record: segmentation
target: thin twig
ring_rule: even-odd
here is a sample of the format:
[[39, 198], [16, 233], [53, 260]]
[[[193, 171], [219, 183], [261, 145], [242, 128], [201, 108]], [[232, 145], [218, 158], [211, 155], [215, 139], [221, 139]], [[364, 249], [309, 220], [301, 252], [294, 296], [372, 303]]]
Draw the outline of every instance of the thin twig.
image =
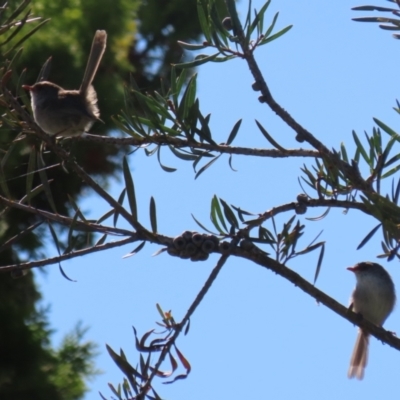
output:
[[91, 246], [85, 249], [77, 250], [73, 252], [50, 258], [47, 258], [43, 260], [33, 261], [5, 266], [0, 266], [0, 273], [6, 272], [10, 272], [16, 270], [26, 270], [31, 269], [35, 267], [41, 267], [54, 264], [77, 257], [82, 256], [93, 253], [98, 251], [102, 251], [126, 245], [141, 240], [136, 233], [132, 233], [131, 237], [117, 241], [111, 242], [104, 244]]
[[188, 148], [200, 150], [214, 151], [223, 154], [249, 155], [251, 156], [277, 158], [298, 157], [321, 158], [320, 153], [314, 150], [302, 149], [287, 149], [283, 150], [271, 149], [261, 149], [231, 146], [224, 144], [212, 144], [193, 140], [182, 139], [165, 135], [154, 135], [150, 137], [135, 137], [121, 138], [88, 134], [71, 139], [74, 140], [87, 141], [107, 144], [111, 144], [123, 146], [130, 145], [135, 147], [139, 147], [153, 144], [160, 145], [169, 145], [175, 148]]
[[222, 268], [229, 256], [230, 255], [222, 255], [218, 261], [216, 265], [207, 279], [202, 288], [189, 308], [184, 317], [179, 324], [176, 325], [175, 331], [167, 343], [164, 347], [150, 375], [144, 385], [141, 394], [139, 394], [139, 399], [143, 395], [148, 392], [149, 388], [151, 387], [151, 383], [165, 358], [169, 352], [171, 348], [175, 343], [181, 332], [183, 328], [188, 322], [190, 318], [193, 314], [209, 290]]

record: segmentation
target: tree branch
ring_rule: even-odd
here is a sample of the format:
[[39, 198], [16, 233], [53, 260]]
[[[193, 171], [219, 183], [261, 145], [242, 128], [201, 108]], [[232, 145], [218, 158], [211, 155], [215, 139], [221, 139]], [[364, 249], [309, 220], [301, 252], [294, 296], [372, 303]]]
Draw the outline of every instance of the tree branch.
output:
[[333, 153], [308, 131], [302, 126], [284, 109], [276, 102], [271, 93], [254, 57], [254, 49], [249, 48], [242, 26], [237, 13], [235, 0], [226, 0], [226, 2], [233, 25], [235, 35], [237, 36], [239, 44], [243, 52], [243, 57], [246, 61], [258, 87], [262, 94], [260, 101], [265, 103], [290, 127], [297, 133], [296, 139], [300, 142], [306, 141], [310, 144], [325, 158], [338, 167], [353, 184], [359, 189], [363, 191], [371, 191], [371, 184], [367, 183], [361, 176], [359, 171], [357, 165], [351, 165], [340, 159], [337, 153]]
[[282, 150], [272, 149], [262, 149], [239, 147], [231, 146], [224, 144], [212, 144], [203, 142], [199, 142], [194, 140], [182, 139], [166, 135], [156, 134], [150, 137], [137, 137], [119, 138], [88, 134], [77, 137], [71, 140], [80, 140], [107, 144], [111, 144], [123, 146], [129, 145], [137, 147], [153, 144], [173, 146], [175, 148], [186, 148], [213, 151], [223, 154], [250, 155], [251, 156], [276, 158], [299, 157], [321, 158], [320, 154], [316, 151], [303, 149], [286, 149]]
[[54, 257], [44, 259], [44, 260], [33, 261], [5, 266], [0, 266], [0, 273], [5, 272], [9, 272], [17, 270], [26, 270], [31, 269], [35, 267], [41, 267], [54, 264], [77, 257], [82, 256], [93, 253], [98, 251], [102, 251], [121, 246], [138, 241], [139, 239], [137, 233], [132, 233], [130, 237], [128, 238], [100, 245], [96, 245], [69, 253]]
[[309, 295], [345, 319], [363, 329], [378, 339], [396, 349], [400, 351], [400, 339], [393, 335], [393, 333], [375, 325], [363, 318], [338, 302], [334, 299], [315, 287], [297, 273], [267, 256], [266, 254], [256, 247], [250, 252], [246, 252], [237, 246], [232, 253], [232, 254], [252, 261], [274, 272], [289, 281]]

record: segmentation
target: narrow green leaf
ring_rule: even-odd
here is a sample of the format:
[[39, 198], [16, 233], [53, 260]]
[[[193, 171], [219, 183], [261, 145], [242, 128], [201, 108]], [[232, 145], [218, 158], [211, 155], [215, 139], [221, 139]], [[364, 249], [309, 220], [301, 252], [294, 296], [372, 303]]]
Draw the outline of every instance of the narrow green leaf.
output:
[[296, 255], [302, 255], [307, 254], [322, 246], [326, 242], [320, 242], [315, 244], [307, 246], [306, 248], [300, 251], [296, 252]]
[[164, 247], [157, 250], [157, 251], [152, 254], [152, 256], [157, 256], [162, 253], [166, 251], [167, 251], [168, 248], [166, 247]]
[[[186, 111], [185, 110], [184, 116], [188, 115], [189, 111], [193, 106], [195, 102], [196, 98], [197, 86], [197, 74], [194, 74], [189, 80], [183, 98], [182, 97], [182, 102], [184, 102]], [[197, 103], [197, 108], [198, 106], [198, 101]]]
[[75, 213], [71, 223], [69, 226], [68, 239], [68, 246], [66, 250], [65, 248], [64, 254], [66, 254], [72, 251], [75, 239], [73, 235], [77, 220], [80, 212], [79, 209]]
[[151, 197], [150, 202], [150, 218], [152, 230], [153, 233], [157, 233], [157, 224], [156, 209], [156, 205], [155, 201], [153, 197]]
[[[118, 202], [122, 207], [125, 198], [126, 192], [126, 188], [124, 188], [121, 192], [119, 198], [118, 197]], [[113, 224], [115, 228], [117, 225], [118, 218], [119, 216], [119, 212], [115, 210], [113, 210], [109, 211], [114, 213]]]
[[211, 33], [208, 21], [208, 16], [205, 11], [204, 3], [200, 2], [202, 1], [197, 1], [197, 12], [201, 29], [205, 37], [208, 42], [211, 42]]
[[192, 217], [197, 224], [205, 231], [209, 233], [215, 235], [219, 235], [215, 232], [211, 231], [208, 229], [195, 218], [193, 214], [191, 214]]
[[39, 221], [28, 227], [14, 236], [9, 239], [5, 242], [1, 243], [0, 248], [0, 252], [2, 252], [15, 244], [20, 242], [20, 240], [28, 235], [36, 229], [36, 228], [44, 223], [44, 221]]
[[160, 303], [156, 303], [156, 306], [157, 310], [159, 313], [162, 319], [166, 318], [165, 317], [165, 314], [162, 308], [159, 304]]
[[[216, 195], [214, 195], [212, 199], [211, 206], [211, 220], [214, 225], [219, 232], [223, 233], [228, 231], [220, 206], [218, 199]], [[220, 221], [221, 222], [224, 229], [225, 230], [221, 229], [221, 228], [218, 221]]]
[[236, 136], [240, 128], [242, 121], [242, 119], [239, 119], [235, 124], [230, 133], [227, 141], [227, 145], [229, 145], [232, 143]]
[[316, 186], [311, 183], [312, 182], [307, 181], [304, 177], [301, 177], [301, 181], [302, 180], [313, 189], [315, 190], [316, 188], [314, 187]]
[[319, 275], [322, 264], [323, 259], [325, 250], [325, 243], [323, 243], [321, 247], [321, 249], [317, 264], [316, 271], [315, 270], [314, 280], [313, 284], [315, 285], [316, 282]]
[[342, 158], [346, 163], [350, 162], [348, 160], [348, 157], [346, 149], [343, 142], [342, 142], [340, 146], [341, 148], [341, 152]]
[[136, 378], [142, 379], [142, 375], [134, 368], [129, 364], [125, 357], [114, 352], [112, 348], [108, 345], [106, 343], [106, 348], [109, 354], [118, 367], [128, 378], [131, 376], [138, 377]]
[[282, 233], [283, 236], [287, 236], [288, 233], [290, 228], [291, 228], [293, 222], [296, 218], [296, 215], [293, 215], [288, 221], [284, 223], [283, 229], [281, 233]]
[[184, 151], [179, 151], [178, 149], [171, 145], [168, 145], [169, 148], [174, 155], [179, 158], [186, 161], [193, 161], [198, 159], [198, 156]]
[[393, 146], [396, 141], [396, 139], [392, 137], [387, 144], [384, 151], [383, 150], [382, 156], [383, 164], [383, 168], [386, 168], [393, 163], [399, 159], [400, 159], [400, 155], [398, 154], [394, 157], [392, 158], [388, 161], [386, 161]]
[[69, 202], [70, 202], [72, 207], [77, 214], [78, 212], [79, 219], [83, 221], [87, 221], [87, 220], [83, 214], [80, 210], [79, 206], [77, 204], [74, 200], [69, 194], [68, 196]]
[[376, 129], [374, 126], [373, 131], [373, 136], [374, 146], [378, 155], [381, 154], [382, 154], [382, 136], [379, 128]]
[[383, 250], [385, 254], [389, 254], [389, 252], [390, 252], [388, 248], [382, 240], [381, 245]]
[[30, 202], [30, 200], [36, 196], [44, 191], [43, 185], [41, 184], [40, 184], [28, 193], [28, 194], [21, 198], [19, 202], [22, 204], [25, 204]]
[[149, 150], [145, 148], [144, 148], [146, 156], [150, 156], [154, 155], [157, 151], [158, 150], [158, 146], [154, 147], [153, 149]]
[[239, 207], [233, 206], [234, 205], [230, 206], [237, 212], [239, 217], [242, 221], [243, 223], [243, 215], [249, 216], [253, 216], [256, 215], [256, 214], [243, 210]]
[[393, 9], [384, 7], [372, 6], [355, 6], [357, 7], [352, 7], [351, 10], [362, 11], [389, 11], [389, 12], [393, 11]]
[[105, 235], [102, 235], [100, 239], [96, 242], [94, 247], [99, 246], [105, 243], [106, 240], [108, 235], [107, 234], [103, 234]]
[[375, 159], [375, 155], [376, 155], [374, 146], [372, 138], [370, 138], [366, 132], [364, 132], [369, 145], [369, 158], [371, 161], [370, 168], [371, 174], [373, 169]]
[[252, 8], [252, 0], [249, 0], [248, 8], [245, 23], [243, 29], [246, 30], [248, 26], [249, 27], [251, 22]]
[[399, 134], [378, 119], [377, 118], [373, 118], [374, 122], [385, 132], [391, 136], [396, 138], [396, 140], [400, 141], [400, 137]]
[[272, 1], [268, 0], [262, 7], [259, 12], [258, 11], [257, 17], [259, 21], [258, 26], [258, 35], [259, 35], [263, 32], [264, 20], [265, 19], [264, 17], [265, 13], [271, 2]]
[[220, 16], [216, 2], [211, 2], [210, 16], [212, 29], [215, 31], [213, 38], [217, 37], [218, 43], [218, 50], [229, 47], [229, 43], [228, 39], [230, 35], [224, 27], [222, 23], [223, 17]]
[[208, 47], [208, 45], [200, 44], [196, 44], [188, 43], [181, 41], [177, 41], [178, 44], [184, 49], [190, 51], [194, 51], [201, 50], [207, 47]]
[[194, 61], [186, 62], [187, 63], [171, 64], [177, 68], [183, 69], [190, 68], [195, 68], [201, 65], [214, 60], [220, 53], [221, 52], [219, 52], [212, 55], [206, 55], [202, 54], [197, 56]]
[[279, 12], [277, 12], [274, 16], [274, 17], [270, 25], [264, 35], [265, 38], [268, 38], [274, 28], [279, 15]]
[[397, 107], [393, 107], [394, 110], [399, 114], [400, 114], [400, 103], [397, 98], [396, 101]]
[[255, 16], [249, 27], [247, 34], [248, 37], [251, 37], [252, 34], [257, 27], [259, 27], [260, 21], [261, 19], [259, 13], [256, 12], [256, 10], [254, 10], [255, 12]]
[[353, 138], [357, 147], [357, 149], [364, 159], [369, 166], [372, 167], [372, 163], [370, 159], [360, 141], [355, 131], [353, 130], [352, 132]]
[[351, 19], [354, 21], [359, 22], [385, 22], [386, 18], [378, 17], [356, 17]]
[[[6, 38], [0, 45], [1, 46], [2, 46], [12, 41], [13, 38], [18, 35], [19, 32], [21, 31], [28, 20], [30, 15], [30, 10], [28, 10], [28, 11], [16, 24], [16, 21], [12, 21], [12, 22], [9, 26], [12, 26], [11, 34], [9, 34]], [[11, 30], [6, 26], [5, 28], [3, 25], [2, 29], [3, 28], [1, 33], [5, 33], [6, 31]], [[18, 41], [18, 45], [22, 44], [26, 39], [19, 42]], [[15, 47], [19, 47], [14, 45], [12, 49], [15, 49]], [[11, 52], [10, 49], [9, 52]]]
[[106, 213], [101, 216], [97, 221], [96, 219], [96, 223], [99, 224], [103, 222], [109, 218], [113, 215], [114, 215], [115, 211], [114, 209], [107, 211]]
[[58, 214], [52, 194], [46, 172], [45, 171], [45, 164], [43, 160], [42, 155], [41, 153], [38, 153], [37, 159], [38, 171], [45, 194], [51, 208], [54, 213]]
[[236, 172], [238, 171], [234, 168], [233, 167], [232, 163], [233, 159], [233, 155], [231, 153], [229, 156], [229, 165], [232, 171]]
[[56, 247], [58, 254], [61, 255], [61, 253], [58, 239], [55, 231], [50, 222], [51, 221], [47, 221], [47, 224], [49, 228], [51, 235], [53, 238], [54, 243]]
[[243, 29], [245, 33], [245, 40], [244, 47], [246, 47], [247, 48], [250, 44], [252, 29], [251, 17], [252, 15], [252, 7], [251, 0], [249, 2], [249, 6], [245, 24]]
[[196, 132], [200, 137], [200, 138], [206, 141], [211, 144], [215, 145], [217, 144], [213, 141], [211, 131], [209, 127], [209, 123], [211, 115], [212, 114], [209, 114], [205, 117], [204, 118], [200, 111], [198, 111], [198, 118], [201, 124], [201, 130], [197, 129], [196, 128]]
[[190, 329], [190, 318], [187, 323], [184, 331], [184, 335], [187, 335]]
[[[174, 105], [175, 109], [178, 108], [178, 102], [179, 96], [184, 84], [187, 80], [188, 69], [184, 69], [180, 71], [179, 77], [175, 80], [174, 81], [175, 83], [173, 87], [172, 93]], [[171, 69], [174, 73], [175, 76], [176, 74], [176, 69], [173, 65]]]
[[160, 154], [161, 146], [157, 146], [157, 157], [159, 164], [161, 167], [165, 172], [175, 172], [177, 170], [176, 168], [168, 167], [162, 164], [160, 157]]
[[276, 240], [270, 231], [265, 228], [266, 227], [259, 226], [258, 235], [260, 240], [265, 243], [270, 244], [276, 244]]
[[239, 224], [237, 219], [233, 212], [229, 206], [224, 200], [220, 199], [221, 204], [223, 205], [224, 211], [225, 216], [229, 223], [233, 226], [238, 229], [239, 228]]
[[400, 180], [397, 181], [397, 184], [395, 192], [394, 189], [394, 179], [392, 182], [392, 198], [393, 200], [397, 205], [400, 193]]
[[325, 210], [327, 211], [324, 211], [322, 215], [317, 217], [307, 217], [306, 220], [313, 221], [319, 221], [326, 217], [330, 210], [330, 207], [329, 207]]
[[359, 164], [360, 157], [361, 153], [359, 149], [357, 148], [355, 153], [354, 160], [356, 164]]
[[7, 4], [5, 5], [8, 6], [8, 7], [4, 7], [6, 8], [8, 12], [11, 12], [7, 19], [3, 22], [3, 25], [9, 25], [16, 21], [14, 21], [19, 14], [23, 12], [24, 9], [28, 6], [31, 1], [29, 0], [23, 0], [20, 5], [18, 5], [16, 9], [12, 11], [9, 9], [7, 8], [10, 6]]
[[376, 232], [382, 225], [380, 222], [379, 224], [370, 231], [364, 238], [360, 243], [357, 248], [357, 250], [361, 249], [372, 237]]
[[269, 142], [276, 148], [281, 151], [286, 151], [286, 149], [281, 146], [274, 140], [260, 123], [256, 120], [255, 121], [256, 123], [261, 132], [268, 141]]
[[290, 25], [273, 35], [263, 40], [258, 44], [260, 45], [264, 45], [273, 41], [274, 40], [278, 39], [279, 37], [283, 35], [290, 30], [293, 26], [294, 25]]
[[217, 156], [205, 165], [196, 173], [195, 178], [196, 179], [208, 168], [221, 156], [221, 154]]
[[175, 104], [175, 95], [177, 101], [177, 90], [178, 92], [177, 83], [176, 68], [172, 66], [171, 68], [170, 87], [170, 92], [173, 98]]
[[72, 279], [68, 277], [61, 266], [61, 264], [59, 264], [59, 269], [63, 277], [69, 281], [73, 282], [77, 282], [77, 281]]
[[38, 77], [36, 81], [37, 82], [43, 81], [47, 81], [49, 78], [51, 67], [52, 57], [49, 57], [45, 62], [40, 69]]
[[222, 63], [230, 60], [234, 58], [238, 58], [237, 57], [236, 55], [227, 55], [229, 56], [217, 57], [210, 61], [214, 63]]
[[[306, 174], [310, 181], [309, 185], [314, 189], [315, 189], [316, 177], [315, 178], [311, 171], [309, 171], [307, 167], [304, 164], [304, 167], [300, 169]], [[307, 180], [306, 182], [308, 183]]]
[[[20, 38], [18, 42], [14, 44], [11, 48], [7, 50], [8, 51], [2, 55], [5, 56], [8, 54], [10, 54], [16, 49], [25, 41], [30, 37], [44, 25], [48, 22], [50, 21], [50, 19], [46, 19], [40, 23], [34, 28], [25, 35]], [[7, 41], [1, 44], [0, 45], [0, 46], [7, 42], [9, 40], [5, 40]], [[16, 29], [22, 28], [22, 26], [21, 26]], [[16, 31], [14, 31], [14, 34], [16, 34]]]
[[118, 400], [123, 400], [121, 396], [121, 387], [119, 383], [118, 388], [119, 389], [115, 389], [113, 385], [110, 383], [108, 383], [108, 385], [110, 389], [113, 393], [113, 394], [117, 396]]
[[143, 248], [146, 243], [145, 241], [144, 241], [131, 252], [127, 254], [122, 257], [124, 259], [132, 256], [136, 254]]
[[[185, 120], [188, 116], [189, 110], [193, 105], [195, 97], [196, 87], [196, 80], [195, 75], [190, 78], [190, 79], [187, 85], [179, 105], [177, 109], [177, 113], [179, 117], [181, 120]], [[193, 94], [194, 91], [194, 96]]]
[[122, 387], [124, 392], [125, 398], [132, 398], [133, 396], [133, 394], [131, 390], [130, 389], [130, 385], [129, 381], [125, 378], [124, 377]]
[[2, 166], [0, 166], [0, 186], [3, 192], [8, 199], [12, 198], [7, 183], [7, 179], [5, 175], [4, 170]]
[[128, 199], [132, 216], [135, 221], [137, 221], [137, 209], [135, 193], [133, 180], [130, 171], [127, 159], [125, 156], [123, 159], [123, 169], [124, 177]]
[[399, 171], [400, 167], [400, 164], [395, 167], [384, 173], [381, 177], [381, 179], [384, 179], [392, 175], [398, 171]]
[[[112, 117], [112, 120], [115, 125], [115, 128], [127, 134], [132, 137], [136, 137], [139, 136], [139, 132], [142, 136], [144, 136], [143, 132], [145, 132], [137, 125], [132, 127], [136, 130], [135, 131], [128, 127], [116, 117]], [[136, 125], [133, 122], [132, 125]], [[123, 114], [123, 111], [120, 112]], [[118, 117], [121, 118], [121, 116]]]

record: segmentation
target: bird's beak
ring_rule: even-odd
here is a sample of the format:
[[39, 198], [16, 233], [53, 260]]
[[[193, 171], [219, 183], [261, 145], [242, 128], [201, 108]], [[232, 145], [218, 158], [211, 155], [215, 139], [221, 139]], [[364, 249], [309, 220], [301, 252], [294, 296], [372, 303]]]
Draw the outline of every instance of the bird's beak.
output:
[[352, 271], [354, 273], [356, 271], [356, 267], [348, 267], [347, 270]]
[[33, 90], [33, 86], [26, 85], [22, 85], [22, 87], [24, 90], [31, 91]]

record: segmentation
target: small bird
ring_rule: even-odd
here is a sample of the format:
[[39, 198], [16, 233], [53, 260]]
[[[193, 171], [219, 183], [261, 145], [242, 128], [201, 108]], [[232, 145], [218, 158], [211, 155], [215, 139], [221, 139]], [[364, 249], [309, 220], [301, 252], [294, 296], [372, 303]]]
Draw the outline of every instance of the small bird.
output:
[[49, 81], [41, 81], [31, 86], [27, 85], [21, 86], [30, 92], [31, 96], [31, 103], [35, 121], [43, 131], [52, 136], [60, 137], [77, 136], [88, 131], [96, 120], [100, 121], [100, 113], [97, 104], [97, 95], [92, 85], [92, 83], [103, 55], [106, 47], [107, 33], [103, 30], [97, 30], [94, 37], [87, 65], [82, 83], [79, 90], [66, 90], [59, 86]]
[[[369, 262], [361, 262], [352, 267], [346, 268], [355, 274], [357, 282], [351, 297], [351, 302], [350, 307], [353, 311], [362, 315], [365, 319], [378, 326], [381, 326], [393, 310], [396, 301], [395, 286], [388, 272], [380, 264]], [[359, 379], [363, 379], [368, 356], [369, 334], [360, 328], [357, 337], [350, 363], [348, 374], [349, 379], [355, 377]]]

